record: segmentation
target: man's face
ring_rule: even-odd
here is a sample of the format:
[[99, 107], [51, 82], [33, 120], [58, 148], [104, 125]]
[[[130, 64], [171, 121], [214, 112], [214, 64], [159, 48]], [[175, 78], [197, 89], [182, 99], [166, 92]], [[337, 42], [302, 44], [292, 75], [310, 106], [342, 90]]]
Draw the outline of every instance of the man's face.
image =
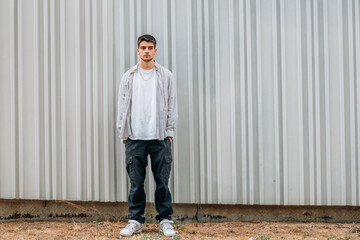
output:
[[142, 41], [140, 44], [138, 50], [137, 48], [137, 52], [141, 59], [146, 62], [152, 61], [155, 54], [156, 54], [157, 50], [154, 46], [154, 43], [150, 42]]

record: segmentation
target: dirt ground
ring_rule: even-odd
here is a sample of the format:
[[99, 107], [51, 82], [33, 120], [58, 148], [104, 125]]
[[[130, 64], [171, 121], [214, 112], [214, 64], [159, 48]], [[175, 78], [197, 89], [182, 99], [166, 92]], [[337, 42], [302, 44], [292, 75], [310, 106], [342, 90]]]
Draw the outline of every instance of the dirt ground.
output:
[[17, 221], [15, 222], [0, 222], [0, 239], [81, 239], [141, 239], [145, 240], [164, 239], [249, 239], [255, 240], [282, 239], [336, 239], [341, 240], [356, 239], [360, 239], [360, 223], [311, 223], [267, 222], [238, 222], [216, 223], [187, 223], [175, 221], [174, 225], [179, 234], [174, 237], [165, 237], [158, 230], [158, 224], [149, 223], [143, 224], [143, 232], [132, 237], [125, 238], [121, 238], [119, 234], [120, 230], [126, 226], [127, 222], [96, 222], [82, 223], [74, 221], [72, 223], [44, 221], [35, 222]]

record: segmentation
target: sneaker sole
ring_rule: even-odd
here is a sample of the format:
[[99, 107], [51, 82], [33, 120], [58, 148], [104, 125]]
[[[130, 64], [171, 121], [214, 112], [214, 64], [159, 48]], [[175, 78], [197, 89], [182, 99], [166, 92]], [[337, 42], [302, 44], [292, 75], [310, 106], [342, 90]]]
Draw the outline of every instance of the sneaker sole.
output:
[[173, 234], [166, 234], [160, 229], [158, 230], [164, 234], [164, 236], [170, 236], [168, 237], [173, 236], [174, 236], [178, 233], [176, 232]]
[[170, 236], [168, 237], [172, 236], [175, 236], [177, 234], [166, 234], [164, 233], [165, 236]]
[[143, 232], [142, 231], [142, 229], [141, 229], [137, 231], [136, 231], [132, 234], [128, 235], [126, 234], [122, 234], [120, 233], [121, 236], [128, 237], [133, 235], [134, 234]]

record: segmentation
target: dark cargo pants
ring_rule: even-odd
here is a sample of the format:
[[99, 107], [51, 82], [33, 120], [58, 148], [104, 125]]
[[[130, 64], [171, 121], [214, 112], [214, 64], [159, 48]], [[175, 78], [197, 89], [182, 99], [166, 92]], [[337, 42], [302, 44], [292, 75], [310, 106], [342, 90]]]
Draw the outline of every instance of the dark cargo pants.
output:
[[146, 198], [144, 190], [144, 184], [146, 173], [146, 168], [148, 164], [147, 160], [147, 156], [150, 155], [152, 172], [156, 183], [155, 198], [155, 206], [158, 213], [156, 219], [160, 221], [164, 219], [171, 219], [170, 215], [174, 214], [171, 205], [171, 195], [168, 186], [169, 177], [170, 175], [172, 158], [171, 151], [171, 143], [168, 137], [162, 141], [160, 140], [135, 140], [127, 139], [125, 144], [126, 152], [126, 167], [130, 180], [131, 186], [128, 199], [129, 211], [132, 214], [131, 219], [135, 220], [141, 223], [145, 223], [145, 218], [142, 216], [145, 211]]

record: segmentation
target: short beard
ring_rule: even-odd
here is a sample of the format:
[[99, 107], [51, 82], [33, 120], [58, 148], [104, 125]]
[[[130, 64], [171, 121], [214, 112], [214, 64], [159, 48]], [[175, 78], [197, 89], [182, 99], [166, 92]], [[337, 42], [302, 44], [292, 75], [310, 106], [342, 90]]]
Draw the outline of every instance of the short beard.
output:
[[153, 60], [153, 58], [149, 59], [145, 59], [141, 58], [141, 60], [143, 60], [145, 62], [149, 62]]

